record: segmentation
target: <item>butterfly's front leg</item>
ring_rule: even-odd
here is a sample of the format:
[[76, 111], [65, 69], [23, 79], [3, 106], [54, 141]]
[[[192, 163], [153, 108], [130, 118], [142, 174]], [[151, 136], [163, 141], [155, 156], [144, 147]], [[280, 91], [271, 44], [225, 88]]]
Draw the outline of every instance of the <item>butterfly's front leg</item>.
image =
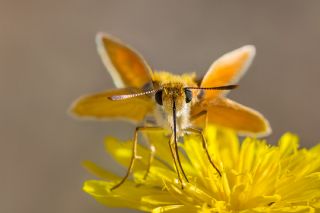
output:
[[[156, 150], [155, 146], [152, 144], [151, 144], [149, 140], [146, 140], [148, 144], [150, 151], [149, 160], [148, 158], [148, 163], [147, 167], [146, 172], [143, 178], [144, 182], [146, 180], [150, 172], [151, 165], [154, 159], [155, 154]], [[161, 127], [140, 127], [140, 131], [163, 131], [163, 128]]]
[[[113, 190], [121, 186], [126, 180], [129, 176], [132, 171], [134, 164], [135, 160], [139, 158], [139, 157], [137, 154], [137, 150], [138, 134], [141, 130], [141, 132], [146, 131], [163, 130], [163, 128], [159, 127], [136, 127], [134, 135], [133, 145], [132, 150], [132, 154], [131, 159], [129, 164], [128, 169], [125, 176], [123, 177], [121, 181], [111, 188], [111, 190]], [[149, 159], [147, 171], [144, 177], [146, 178], [150, 170], [151, 164], [153, 160], [155, 150], [152, 145], [150, 145], [150, 149], [151, 151]]]
[[203, 131], [199, 129], [192, 128], [188, 128], [183, 131], [188, 132], [194, 133], [200, 135], [200, 136], [202, 140], [202, 144], [203, 148], [205, 151], [208, 159], [210, 163], [217, 172], [221, 178], [221, 175], [222, 177], [221, 173], [217, 167], [214, 163], [210, 156], [207, 146], [207, 142], [203, 134]]

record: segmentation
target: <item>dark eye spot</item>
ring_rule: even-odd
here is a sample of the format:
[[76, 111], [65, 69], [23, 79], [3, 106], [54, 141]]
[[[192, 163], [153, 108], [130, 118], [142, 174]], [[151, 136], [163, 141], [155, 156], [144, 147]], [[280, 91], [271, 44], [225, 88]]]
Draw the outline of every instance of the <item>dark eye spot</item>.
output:
[[160, 90], [155, 93], [155, 98], [156, 102], [160, 105], [163, 105], [162, 96], [162, 90]]
[[192, 91], [189, 89], [185, 89], [184, 92], [185, 92], [186, 100], [185, 99], [186, 103], [187, 103], [191, 102], [192, 98]]

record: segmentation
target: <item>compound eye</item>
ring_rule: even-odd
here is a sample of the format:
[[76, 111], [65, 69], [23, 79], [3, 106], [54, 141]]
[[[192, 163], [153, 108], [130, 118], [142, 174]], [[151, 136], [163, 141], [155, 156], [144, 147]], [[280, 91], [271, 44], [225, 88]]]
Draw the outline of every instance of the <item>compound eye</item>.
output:
[[186, 89], [184, 90], [186, 98], [185, 100], [187, 104], [188, 103], [191, 102], [192, 98], [192, 94], [193, 95], [191, 90], [190, 89]]
[[155, 95], [155, 99], [157, 103], [157, 104], [162, 105], [163, 105], [162, 96], [162, 90], [160, 90], [156, 92]]

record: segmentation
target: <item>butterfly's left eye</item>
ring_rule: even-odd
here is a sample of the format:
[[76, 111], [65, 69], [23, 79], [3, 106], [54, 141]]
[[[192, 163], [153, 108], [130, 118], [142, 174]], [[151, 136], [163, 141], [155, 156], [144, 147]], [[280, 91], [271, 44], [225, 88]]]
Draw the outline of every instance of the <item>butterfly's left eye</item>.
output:
[[188, 103], [191, 102], [192, 98], [192, 91], [189, 89], [184, 89], [185, 94], [186, 98], [185, 100], [187, 104]]
[[162, 96], [162, 90], [160, 90], [156, 92], [155, 95], [155, 99], [157, 103], [157, 104], [162, 105], [163, 105]]

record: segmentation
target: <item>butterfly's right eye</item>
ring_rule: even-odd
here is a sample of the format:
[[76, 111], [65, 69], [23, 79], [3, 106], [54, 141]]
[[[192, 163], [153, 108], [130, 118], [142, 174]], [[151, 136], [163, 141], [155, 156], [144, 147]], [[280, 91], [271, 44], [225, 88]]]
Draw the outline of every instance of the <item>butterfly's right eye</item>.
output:
[[160, 90], [156, 92], [155, 95], [155, 99], [157, 103], [157, 104], [162, 105], [163, 105], [162, 96], [162, 90]]

